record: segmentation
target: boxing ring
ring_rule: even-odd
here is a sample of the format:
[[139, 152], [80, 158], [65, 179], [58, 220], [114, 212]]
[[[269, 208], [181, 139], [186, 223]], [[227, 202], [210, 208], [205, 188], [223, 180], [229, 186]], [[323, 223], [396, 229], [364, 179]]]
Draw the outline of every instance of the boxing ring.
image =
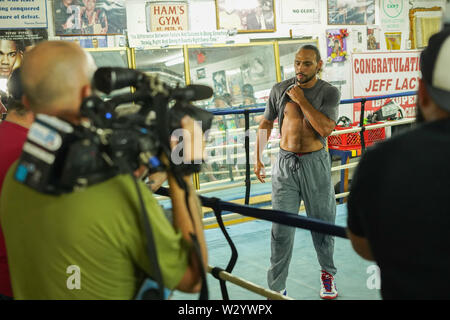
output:
[[[250, 234], [265, 235], [263, 249], [255, 249], [269, 252], [270, 226], [273, 222], [291, 226], [297, 228], [296, 234], [304, 230], [329, 234], [341, 239], [336, 242], [350, 250], [345, 228], [345, 221], [346, 209], [345, 204], [337, 204], [337, 219], [340, 224], [332, 224], [304, 216], [270, 209], [266, 199], [271, 195], [266, 191], [258, 190], [258, 194], [251, 196], [251, 188], [262, 184], [258, 182], [251, 181], [250, 160], [250, 130], [258, 128], [250, 127], [250, 113], [262, 113], [264, 104], [258, 104], [243, 109], [212, 111], [216, 116], [235, 114], [244, 114], [245, 127], [234, 129], [232, 133], [238, 133], [245, 134], [244, 154], [235, 154], [236, 157], [245, 157], [245, 175], [234, 177], [234, 181], [227, 181], [225, 185], [215, 186], [211, 183], [205, 183], [207, 187], [199, 188], [197, 176], [197, 192], [204, 208], [204, 213], [208, 213], [203, 220], [207, 241], [210, 234], [220, 229], [221, 235], [214, 234], [212, 242], [218, 242], [220, 237], [225, 238], [228, 250], [221, 244], [220, 262], [225, 267], [213, 266], [208, 266], [208, 272], [214, 279], [219, 281], [221, 295], [221, 299], [226, 300], [230, 299], [226, 283], [229, 282], [261, 297], [277, 300], [291, 300], [290, 296], [284, 296], [263, 286], [234, 275], [233, 271], [239, 256], [238, 250], [233, 241], [233, 228], [245, 228], [243, 223], [238, 225], [236, 223], [244, 222], [253, 223], [252, 230], [247, 232]], [[361, 103], [361, 119], [358, 127], [341, 130], [336, 130], [330, 135], [338, 135], [350, 133], [359, 133], [361, 138], [361, 154], [366, 150], [364, 132], [370, 130], [414, 123], [416, 118], [408, 118], [364, 126], [364, 105], [366, 101], [415, 95], [417, 92], [407, 92], [399, 94], [359, 99], [341, 100], [340, 104]], [[332, 172], [341, 172], [356, 167], [359, 162], [355, 162], [332, 166]], [[168, 189], [161, 188], [156, 192], [158, 201], [167, 203]], [[218, 198], [231, 189], [237, 190], [237, 195], [227, 202]], [[349, 192], [345, 191], [335, 195], [338, 201], [348, 196]], [[270, 167], [266, 167], [266, 185], [270, 186]], [[253, 204], [249, 201], [254, 197], [262, 197], [261, 203]], [[302, 241], [310, 236], [308, 232], [301, 232]], [[240, 145], [230, 144], [219, 148], [235, 148]], [[274, 145], [279, 144], [279, 139], [272, 139], [268, 142]], [[262, 281], [260, 274], [257, 282], [265, 284], [265, 272]], [[265, 150], [266, 154], [276, 154], [275, 150]], [[250, 245], [251, 240], [245, 239], [243, 246]], [[259, 233], [251, 232], [263, 227], [263, 231]], [[225, 227], [232, 224], [236, 224], [232, 229]], [[357, 255], [352, 253], [352, 259], [358, 259]], [[223, 133], [217, 132], [211, 132], [212, 136]], [[231, 249], [231, 256], [227, 262], [226, 259]], [[245, 254], [253, 256], [254, 250]], [[304, 212], [304, 207], [300, 207], [300, 212]], [[264, 263], [269, 264], [266, 256]], [[312, 257], [304, 260], [316, 260]], [[207, 248], [212, 256], [212, 249]], [[239, 238], [242, 232], [234, 237]], [[253, 277], [252, 272], [245, 270]], [[197, 299], [191, 296], [187, 299]], [[335, 256], [339, 254], [335, 250]]]

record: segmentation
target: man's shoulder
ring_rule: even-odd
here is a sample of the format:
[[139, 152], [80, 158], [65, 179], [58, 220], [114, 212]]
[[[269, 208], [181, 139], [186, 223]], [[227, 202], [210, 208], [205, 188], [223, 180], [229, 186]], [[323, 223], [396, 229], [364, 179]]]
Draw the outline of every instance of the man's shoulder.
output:
[[287, 88], [295, 83], [295, 77], [293, 78], [287, 79], [277, 83], [273, 85], [272, 90], [273, 90], [280, 93], [284, 92]]
[[324, 80], [320, 79], [318, 79], [318, 83], [321, 89], [323, 90], [330, 91], [334, 91], [339, 93], [340, 92], [338, 88], [330, 83]]

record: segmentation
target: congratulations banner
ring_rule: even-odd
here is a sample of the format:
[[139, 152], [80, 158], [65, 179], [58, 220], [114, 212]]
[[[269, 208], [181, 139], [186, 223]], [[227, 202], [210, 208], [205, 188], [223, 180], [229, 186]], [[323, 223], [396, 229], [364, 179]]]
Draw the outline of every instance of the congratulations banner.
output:
[[[352, 77], [353, 97], [357, 98], [379, 96], [418, 90], [418, 81], [420, 73], [420, 65], [419, 63], [420, 51], [410, 51], [406, 52], [381, 52], [359, 53], [352, 55]], [[402, 107], [408, 117], [415, 117], [415, 96], [403, 97], [393, 99]], [[386, 99], [375, 101], [367, 101], [365, 105], [366, 112], [370, 113], [377, 110], [387, 102]], [[354, 105], [354, 121], [359, 120], [360, 110], [360, 103]]]

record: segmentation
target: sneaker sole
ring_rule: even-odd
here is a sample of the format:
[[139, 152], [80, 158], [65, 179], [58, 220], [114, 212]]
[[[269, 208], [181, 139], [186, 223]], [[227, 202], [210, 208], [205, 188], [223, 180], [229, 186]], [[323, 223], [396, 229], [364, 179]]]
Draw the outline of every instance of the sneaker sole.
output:
[[320, 296], [321, 299], [328, 300], [336, 299], [338, 296], [338, 294], [334, 295], [336, 296]]

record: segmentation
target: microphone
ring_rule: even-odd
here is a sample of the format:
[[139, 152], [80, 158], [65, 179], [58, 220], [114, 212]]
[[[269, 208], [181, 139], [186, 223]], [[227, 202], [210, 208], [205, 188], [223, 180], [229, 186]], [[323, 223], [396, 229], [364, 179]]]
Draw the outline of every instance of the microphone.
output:
[[118, 89], [130, 86], [136, 87], [146, 76], [145, 74], [141, 72], [134, 69], [125, 68], [117, 67], [102, 67], [98, 68], [94, 75], [94, 87], [102, 92], [108, 94], [112, 91]]
[[178, 100], [191, 101], [202, 100], [210, 98], [213, 94], [213, 90], [211, 87], [204, 85], [189, 85], [184, 88], [176, 88], [172, 90], [170, 96], [174, 99]]

